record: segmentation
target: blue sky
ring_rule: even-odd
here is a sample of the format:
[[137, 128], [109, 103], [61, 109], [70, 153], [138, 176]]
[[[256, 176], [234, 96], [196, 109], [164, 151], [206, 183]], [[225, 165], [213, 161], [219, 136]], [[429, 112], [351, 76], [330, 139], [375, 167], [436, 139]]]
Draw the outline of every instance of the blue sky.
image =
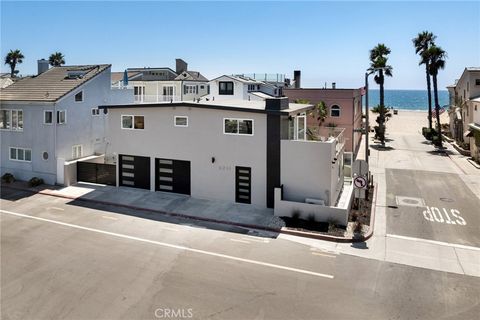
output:
[[[439, 75], [439, 86], [444, 87], [459, 77], [465, 66], [480, 66], [480, 2], [373, 2], [369, 1], [341, 2], [134, 2], [119, 1], [99, 2], [10, 2], [1, 1], [1, 56], [5, 56], [9, 49], [20, 49], [25, 55], [24, 63], [18, 67], [22, 75], [36, 73], [36, 59], [47, 58], [53, 51], [61, 51], [66, 57], [67, 64], [85, 64], [112, 63], [114, 71], [121, 71], [128, 67], [145, 67], [174, 66], [174, 59], [180, 57], [187, 61], [190, 69], [200, 71], [210, 79], [222, 74], [264, 72], [292, 75], [294, 69], [302, 69], [302, 86], [307, 87], [321, 87], [326, 83], [336, 82], [338, 87], [359, 87], [363, 85], [363, 75], [368, 65], [369, 50], [379, 42], [385, 43], [392, 51], [389, 62], [394, 67], [394, 77], [387, 80], [386, 87], [392, 89], [424, 89], [424, 68], [418, 67], [418, 60], [410, 40], [419, 32], [426, 29], [438, 35], [437, 43], [449, 53], [446, 69]], [[8, 65], [1, 65], [2, 73], [9, 70]]]

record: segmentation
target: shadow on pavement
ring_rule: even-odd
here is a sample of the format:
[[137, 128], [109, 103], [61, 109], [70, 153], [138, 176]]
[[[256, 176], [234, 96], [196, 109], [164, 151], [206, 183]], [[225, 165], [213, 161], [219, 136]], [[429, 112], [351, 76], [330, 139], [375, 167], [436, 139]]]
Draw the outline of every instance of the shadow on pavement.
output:
[[369, 146], [371, 147], [371, 148], [376, 150], [379, 151], [391, 151], [396, 149], [390, 146], [383, 146], [380, 144], [374, 144]]
[[77, 199], [67, 202], [67, 205], [80, 206], [78, 207], [86, 208], [125, 215], [172, 224], [185, 225], [192, 227], [228, 232], [243, 234], [249, 234], [247, 235], [268, 238], [277, 238], [279, 233], [267, 230], [254, 229], [214, 222], [204, 221], [186, 217], [181, 217], [174, 214], [166, 213], [158, 213], [145, 209], [146, 210], [138, 209], [132, 209], [124, 207], [97, 203], [88, 201], [88, 200]]
[[367, 243], [365, 242], [353, 242], [351, 246], [352, 247], [358, 249], [368, 249]]

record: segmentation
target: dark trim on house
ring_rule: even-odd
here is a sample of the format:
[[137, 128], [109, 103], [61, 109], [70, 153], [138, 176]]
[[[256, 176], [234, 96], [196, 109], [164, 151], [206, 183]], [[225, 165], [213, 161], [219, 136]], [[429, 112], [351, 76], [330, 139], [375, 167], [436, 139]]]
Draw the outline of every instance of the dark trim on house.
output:
[[267, 199], [266, 204], [268, 208], [274, 208], [274, 190], [276, 187], [280, 187], [280, 175], [281, 155], [280, 151], [281, 145], [281, 118], [279, 114], [267, 114], [267, 128], [266, 151], [266, 171], [267, 175], [266, 188], [266, 195]]
[[253, 113], [272, 114], [279, 115], [289, 115], [289, 112], [285, 111], [273, 110], [268, 110], [248, 108], [236, 107], [220, 105], [214, 105], [198, 103], [190, 102], [173, 102], [171, 103], [164, 103], [142, 104], [113, 105], [106, 105], [98, 106], [99, 109], [119, 109], [132, 108], [136, 109], [145, 108], [154, 108], [183, 107], [187, 107], [209, 109], [221, 110], [246, 112]]

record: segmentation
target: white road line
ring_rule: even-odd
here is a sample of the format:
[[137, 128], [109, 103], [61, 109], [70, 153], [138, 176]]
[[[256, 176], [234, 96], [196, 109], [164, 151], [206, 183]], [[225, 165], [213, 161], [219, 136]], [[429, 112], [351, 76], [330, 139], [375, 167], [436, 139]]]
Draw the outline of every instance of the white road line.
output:
[[432, 240], [417, 238], [398, 235], [391, 234], [387, 234], [386, 236], [392, 238], [396, 238], [400, 239], [413, 241], [417, 242], [421, 242], [439, 245], [457, 248], [463, 249], [470, 250], [480, 251], [480, 247], [469, 246], [463, 245], [444, 242]]
[[187, 251], [236, 261], [258, 265], [278, 269], [325, 278], [334, 279], [333, 275], [326, 274], [295, 268], [264, 262], [227, 255], [188, 247], [151, 240], [141, 238], [97, 229], [86, 227], [44, 218], [3, 210], [0, 210], [0, 212], [20, 217], [32, 219], [51, 223], [74, 228], [122, 238], [132, 240], [158, 245], [175, 249]]
[[250, 242], [248, 241], [236, 239], [230, 238], [231, 241], [243, 243], [250, 244]]
[[326, 257], [335, 258], [337, 257], [334, 255], [326, 254], [318, 252], [311, 252], [312, 255], [322, 256]]

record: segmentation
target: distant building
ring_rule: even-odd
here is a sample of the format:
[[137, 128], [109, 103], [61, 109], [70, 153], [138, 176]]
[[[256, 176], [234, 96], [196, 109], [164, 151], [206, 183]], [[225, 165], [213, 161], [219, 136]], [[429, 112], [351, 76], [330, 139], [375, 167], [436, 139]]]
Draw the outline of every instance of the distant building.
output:
[[0, 76], [0, 88], [4, 88], [9, 86], [10, 85], [14, 83], [14, 82], [11, 78], [11, 77], [10, 73], [1, 73]]
[[[174, 70], [168, 67], [148, 68], [127, 68], [128, 82], [128, 86], [134, 88], [135, 103], [141, 103], [171, 102], [186, 101], [193, 101], [200, 98], [208, 93], [208, 79], [203, 76], [200, 72], [188, 70], [188, 64], [181, 59], [176, 59], [176, 69]], [[121, 87], [125, 85], [123, 81], [124, 77], [124, 72], [116, 72], [112, 74], [112, 86], [117, 87]]]
[[223, 75], [214, 79], [209, 82], [210, 92], [204, 99], [211, 101], [228, 100], [264, 101], [269, 98], [281, 97], [283, 95], [284, 79], [282, 75], [257, 74], [245, 75]]
[[480, 67], [466, 67], [461, 76], [454, 85], [448, 86], [450, 107], [449, 109], [450, 125], [450, 131], [454, 139], [466, 149], [469, 149], [473, 158], [480, 163]]
[[283, 91], [284, 96], [288, 97], [290, 102], [294, 102], [301, 99], [307, 101], [312, 104], [316, 104], [322, 101], [327, 105], [327, 116], [323, 122], [319, 122], [316, 116], [308, 115], [307, 122], [310, 127], [320, 126], [323, 127], [337, 127], [345, 129], [344, 135], [345, 139], [345, 151], [352, 154], [352, 159], [355, 159], [359, 149], [361, 140], [361, 133], [354, 130], [362, 128], [362, 89], [312, 88], [284, 88]]

